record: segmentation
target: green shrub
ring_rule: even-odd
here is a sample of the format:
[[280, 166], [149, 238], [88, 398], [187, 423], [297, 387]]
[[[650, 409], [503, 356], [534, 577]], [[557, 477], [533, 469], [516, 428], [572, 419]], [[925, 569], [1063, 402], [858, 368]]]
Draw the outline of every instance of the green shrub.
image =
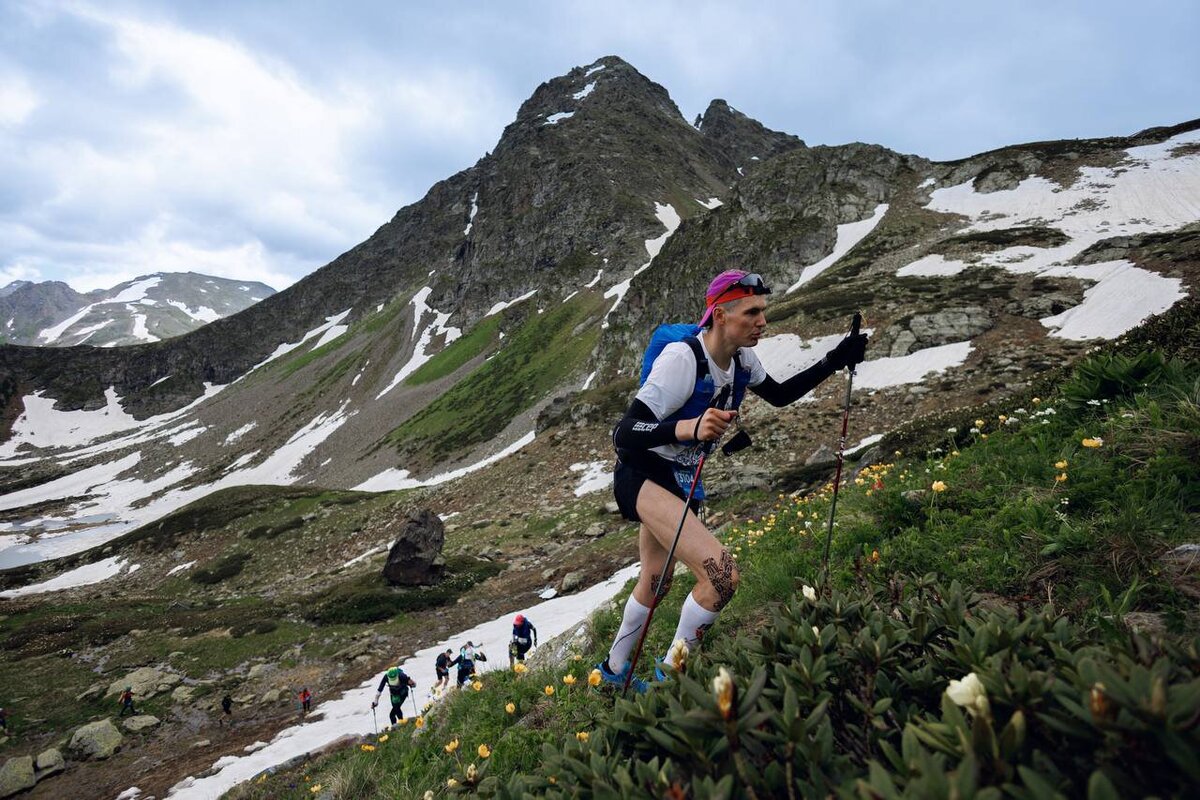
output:
[[[927, 578], [903, 583], [894, 580], [810, 600], [797, 596], [758, 637], [729, 642], [669, 686], [617, 702], [610, 720], [585, 745], [545, 746], [539, 775], [514, 775], [503, 785], [479, 786], [483, 796], [614, 797], [907, 797], [938, 798], [1185, 796], [1200, 780], [1200, 678], [1200, 641], [1179, 649], [1127, 634], [1108, 643], [1050, 609], [1033, 612], [981, 606], [956, 584], [944, 588]], [[946, 693], [950, 685], [974, 673], [986, 695], [986, 702], [962, 709]], [[735, 687], [729, 712], [724, 714], [712, 688], [720, 670], [729, 670]]]
[[238, 552], [225, 555], [207, 567], [195, 570], [190, 577], [193, 582], [210, 585], [218, 583], [240, 574], [246, 563], [251, 558], [251, 554]]

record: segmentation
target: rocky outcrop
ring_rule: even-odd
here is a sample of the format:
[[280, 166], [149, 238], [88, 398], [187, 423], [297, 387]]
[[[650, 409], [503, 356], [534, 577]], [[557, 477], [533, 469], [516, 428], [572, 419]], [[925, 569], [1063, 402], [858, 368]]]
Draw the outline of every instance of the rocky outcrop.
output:
[[35, 785], [34, 759], [30, 756], [19, 756], [7, 760], [0, 769], [0, 798], [6, 798], [18, 793]]
[[912, 315], [905, 324], [892, 325], [887, 332], [887, 336], [892, 342], [889, 356], [899, 357], [924, 348], [968, 340], [990, 329], [994, 323], [987, 310], [978, 306], [967, 307], [949, 308], [932, 313]]
[[441, 578], [445, 567], [441, 554], [444, 541], [444, 526], [439, 517], [428, 509], [420, 509], [406, 513], [400, 520], [391, 533], [395, 538], [383, 570], [384, 577], [392, 584], [411, 586], [434, 584]]
[[181, 676], [155, 667], [144, 667], [127, 674], [124, 678], [111, 682], [105, 696], [119, 695], [128, 686], [132, 688], [135, 703], [140, 700], [148, 698], [160, 693], [170, 691], [182, 681]]
[[69, 740], [68, 749], [72, 756], [81, 760], [99, 760], [111, 757], [121, 745], [123, 737], [111, 720], [107, 718], [78, 728]]

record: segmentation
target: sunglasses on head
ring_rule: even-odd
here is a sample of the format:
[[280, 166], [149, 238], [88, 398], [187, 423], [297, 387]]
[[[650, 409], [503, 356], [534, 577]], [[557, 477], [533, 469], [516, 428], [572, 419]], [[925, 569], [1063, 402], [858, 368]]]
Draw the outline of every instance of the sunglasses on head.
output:
[[736, 287], [747, 287], [751, 289], [754, 295], [761, 295], [770, 294], [771, 290], [766, 285], [761, 275], [754, 273], [749, 273], [740, 278], [738, 281], [724, 288], [713, 300], [713, 304], [716, 304], [722, 296]]

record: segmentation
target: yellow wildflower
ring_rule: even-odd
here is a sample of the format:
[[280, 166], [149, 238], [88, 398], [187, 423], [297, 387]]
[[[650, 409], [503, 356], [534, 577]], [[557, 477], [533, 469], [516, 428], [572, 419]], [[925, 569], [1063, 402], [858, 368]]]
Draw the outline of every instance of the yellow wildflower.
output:
[[586, 743], [589, 739], [589, 733], [585, 731], [581, 731], [576, 733], [576, 738], [578, 741]]
[[984, 427], [985, 423], [986, 422], [982, 419], [979, 419], [975, 420], [975, 426], [980, 428]]
[[384, 735], [379, 736], [378, 741], [382, 743], [388, 741], [389, 737], [387, 734], [382, 734]]
[[478, 692], [482, 690], [483, 685], [480, 681], [476, 680], [471, 684], [474, 691]]
[[318, 793], [321, 790], [322, 786], [319, 782], [310, 787], [310, 792], [314, 794]]
[[527, 668], [525, 664], [521, 662], [517, 662], [513, 667], [513, 671], [518, 675], [523, 674], [527, 672]]
[[474, 782], [476, 778], [477, 774], [477, 769], [475, 764], [471, 763], [466, 770], [466, 777], [469, 782]]
[[568, 674], [563, 676], [562, 681], [565, 685], [569, 686], [573, 686], [577, 680], [573, 674]]
[[1104, 443], [1102, 437], [1095, 437], [1093, 438], [1086, 438], [1082, 439], [1081, 443], [1084, 447], [1091, 448], [1100, 448]]
[[943, 492], [947, 489], [947, 485], [943, 481], [939, 480], [932, 483], [931, 488], [934, 492]]
[[361, 744], [361, 750], [365, 752], [372, 752], [376, 749], [374, 745], [366, 744]]
[[588, 681], [589, 686], [594, 687], [598, 686], [602, 681], [600, 669], [594, 669], [589, 674]]
[[1055, 468], [1061, 470], [1065, 470], [1068, 466], [1069, 462], [1064, 459], [1058, 461], [1054, 463]]
[[458, 748], [460, 743], [457, 737], [448, 742], [444, 747], [445, 752], [449, 754], [453, 754]]
[[491, 756], [491, 751], [487, 744], [480, 744], [477, 750], [479, 756], [485, 759]]
[[1002, 423], [1006, 422], [1008, 418], [1007, 415], [1002, 414], [998, 416], [998, 420]]
[[425, 722], [423, 716], [417, 716], [414, 721], [415, 727], [419, 729], [424, 727]]
[[552, 685], [546, 685], [543, 691], [546, 696], [553, 696], [555, 690]]
[[876, 549], [871, 552], [870, 559], [871, 563], [875, 564], [879, 563], [880, 559], [880, 552]]
[[1057, 475], [1055, 479], [1056, 483], [1066, 482], [1068, 479], [1068, 473], [1064, 472]]
[[407, 725], [409, 719], [402, 717], [398, 720], [398, 725]]
[[577, 653], [573, 656], [573, 660], [576, 661], [580, 661], [584, 660], [582, 655]]
[[516, 709], [515, 704], [511, 702], [506, 704], [505, 709], [508, 714], [514, 714]]
[[1033, 397], [1030, 402], [1034, 405], [1038, 405], [1041, 403], [1041, 399], [1038, 397]]
[[448, 788], [454, 788], [458, 786], [459, 782], [455, 778], [451, 777], [452, 778], [448, 778], [446, 784]]
[[553, 776], [548, 776], [547, 780], [551, 784], [556, 784], [557, 780], [556, 776], [551, 775]]

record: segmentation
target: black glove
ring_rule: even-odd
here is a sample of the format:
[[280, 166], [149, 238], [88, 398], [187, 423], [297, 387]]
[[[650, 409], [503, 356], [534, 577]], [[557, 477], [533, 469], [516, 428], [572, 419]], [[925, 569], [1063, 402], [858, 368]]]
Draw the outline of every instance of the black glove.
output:
[[848, 335], [831, 350], [825, 357], [826, 362], [834, 371], [848, 367], [852, 368], [865, 360], [865, 351], [868, 338], [866, 334], [855, 334]]

